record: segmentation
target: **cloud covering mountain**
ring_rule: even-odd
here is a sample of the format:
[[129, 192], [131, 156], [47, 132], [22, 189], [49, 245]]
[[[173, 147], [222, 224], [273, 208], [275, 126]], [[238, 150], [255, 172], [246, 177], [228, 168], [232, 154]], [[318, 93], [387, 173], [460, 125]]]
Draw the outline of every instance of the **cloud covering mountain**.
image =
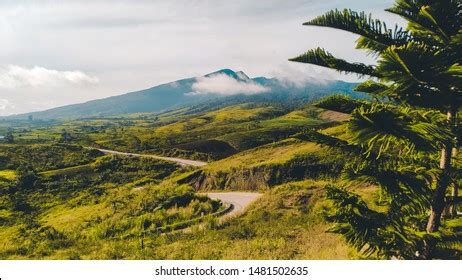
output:
[[[96, 0], [92, 1], [80, 0], [1, 0], [0, 5], [0, 59], [4, 76], [0, 90], [0, 98], [8, 101], [10, 105], [0, 107], [0, 116], [40, 110], [112, 96], [186, 77], [193, 77], [222, 68], [245, 69], [248, 74], [277, 77], [293, 68], [299, 73], [298, 78], [291, 73], [289, 83], [311, 76], [321, 79], [325, 78], [355, 81], [356, 77], [346, 77], [332, 71], [308, 66], [294, 66], [287, 59], [314, 47], [321, 46], [331, 51], [337, 56], [350, 61], [369, 62], [373, 60], [360, 51], [354, 50], [356, 36], [348, 33], [325, 29], [320, 34], [319, 29], [303, 27], [301, 23], [330, 9], [348, 7], [357, 10], [364, 10], [381, 17], [384, 8], [390, 6], [391, 0], [364, 0], [350, 1], [347, 6], [344, 1], [298, 0], [236, 1], [214, 0], [191, 1], [187, 0]], [[228, 87], [221, 92], [228, 95], [244, 85], [228, 80]], [[197, 88], [201, 95], [213, 85], [213, 79]], [[263, 88], [247, 85], [248, 92], [258, 92]]]
[[239, 94], [249, 95], [262, 93], [270, 91], [271, 89], [255, 82], [247, 77], [242, 71], [240, 74], [238, 79], [224, 73], [201, 77], [196, 79], [196, 82], [192, 86], [193, 92], [189, 93], [190, 95], [213, 94], [227, 96]]
[[243, 72], [238, 72], [228, 69], [223, 69], [203, 76], [184, 79], [160, 85], [147, 89], [107, 98], [87, 102], [79, 104], [69, 105], [43, 111], [14, 116], [10, 118], [27, 118], [30, 114], [36, 119], [46, 119], [63, 118], [68, 119], [98, 116], [107, 116], [119, 114], [149, 112], [159, 112], [190, 105], [207, 104], [211, 102], [227, 103], [234, 102], [275, 102], [282, 103], [294, 100], [300, 100], [307, 101], [331, 94], [342, 92], [346, 94], [353, 94], [354, 83], [333, 80], [317, 82], [313, 79], [307, 79], [303, 85], [301, 83], [293, 84], [274, 78], [259, 77], [250, 78]]

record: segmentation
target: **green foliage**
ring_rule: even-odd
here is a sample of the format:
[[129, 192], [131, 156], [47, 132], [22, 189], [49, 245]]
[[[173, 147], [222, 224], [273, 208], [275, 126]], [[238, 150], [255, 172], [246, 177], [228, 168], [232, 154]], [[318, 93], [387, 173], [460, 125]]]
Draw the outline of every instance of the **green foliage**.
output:
[[[444, 199], [449, 181], [455, 180], [451, 166], [451, 149], [457, 142], [457, 114], [462, 104], [462, 82], [459, 68], [462, 51], [461, 37], [462, 25], [461, 17], [462, 3], [457, 0], [431, 1], [417, 0], [398, 0], [388, 11], [402, 16], [408, 23], [406, 28], [388, 29], [384, 23], [369, 16], [349, 10], [329, 12], [306, 23], [310, 25], [329, 27], [351, 32], [360, 36], [356, 47], [372, 52], [378, 60], [376, 66], [352, 63], [336, 58], [322, 49], [317, 48], [291, 60], [330, 68], [341, 72], [354, 73], [375, 78], [359, 85], [356, 90], [371, 94], [376, 100], [359, 104], [345, 98], [337, 97], [319, 102], [318, 106], [352, 114], [348, 124], [348, 136], [343, 139], [336, 139], [311, 132], [299, 135], [300, 139], [306, 139], [330, 146], [349, 157], [350, 161], [342, 170], [344, 185], [351, 185], [360, 182], [379, 186], [382, 191], [382, 200], [387, 209], [375, 210], [347, 189], [329, 188], [328, 195], [337, 206], [327, 218], [336, 223], [333, 231], [344, 235], [349, 243], [367, 254], [378, 254], [382, 256], [403, 258], [430, 257], [431, 245], [443, 241], [444, 230], [436, 233], [445, 203]], [[449, 155], [441, 158], [441, 171], [435, 159], [442, 148]], [[428, 219], [428, 234], [424, 233], [426, 219]], [[447, 113], [448, 121], [441, 112]], [[436, 177], [436, 186], [432, 185]], [[433, 215], [427, 217], [431, 210]]]
[[333, 200], [336, 210], [333, 214], [328, 214], [327, 220], [336, 224], [329, 230], [332, 232], [342, 234], [350, 244], [351, 244], [359, 251], [368, 255], [376, 254], [381, 257], [389, 258], [399, 256], [399, 257], [411, 259], [416, 257], [417, 248], [422, 247], [422, 240], [415, 227], [403, 226], [405, 222], [399, 211], [394, 211], [390, 210], [385, 213], [372, 210], [360, 197], [349, 192], [331, 186], [327, 188], [327, 197]]
[[[82, 196], [78, 205], [75, 199], [55, 207], [48, 209], [40, 216], [29, 214], [16, 222], [16, 227], [12, 227], [14, 234], [3, 236], [5, 242], [0, 248], [0, 258], [33, 258], [37, 259], [48, 258], [62, 251], [75, 252], [65, 258], [76, 258], [86, 250], [82, 248], [92, 243], [92, 248], [104, 247], [112, 242], [122, 242], [144, 238], [148, 236], [157, 237], [160, 232], [178, 228], [181, 224], [191, 225], [199, 222], [221, 209], [221, 204], [202, 196], [197, 196], [189, 186], [159, 186], [151, 185], [135, 191], [130, 191], [125, 188], [107, 189], [105, 194], [100, 194], [98, 200], [90, 201]], [[70, 217], [68, 209], [72, 209]], [[96, 249], [92, 254], [98, 254]]]
[[431, 111], [425, 112], [412, 109], [408, 107], [401, 108], [387, 105], [375, 104], [369, 108], [360, 107], [352, 113], [352, 117], [348, 124], [353, 137], [350, 142], [357, 145], [362, 145], [367, 147], [366, 153], [374, 152], [378, 156], [393, 150], [401, 154], [408, 154], [417, 151], [436, 151], [441, 147], [443, 143], [451, 142], [454, 136], [441, 114]]
[[39, 178], [38, 174], [33, 169], [23, 168], [19, 168], [17, 172], [18, 172], [17, 181], [17, 187], [23, 189], [30, 189], [35, 187]]
[[387, 28], [385, 24], [366, 15], [349, 10], [340, 11], [336, 10], [329, 12], [306, 23], [307, 25], [326, 26], [351, 32], [361, 36], [358, 42], [358, 47], [366, 49], [376, 54], [378, 58], [378, 63], [376, 67], [361, 64], [349, 63], [341, 59], [337, 59], [327, 52], [319, 48], [310, 51], [292, 61], [308, 63], [331, 68], [343, 72], [355, 73], [379, 78], [379, 82], [368, 82], [359, 86], [358, 90], [419, 106], [447, 110], [450, 104], [460, 104], [461, 100], [460, 94], [461, 88], [460, 72], [458, 68], [462, 51], [460, 40], [461, 25], [460, 18], [461, 5], [459, 1], [450, 0], [446, 1], [422, 1], [398, 0], [393, 8], [387, 10], [405, 18], [409, 23], [405, 31], [397, 27], [393, 30]]
[[358, 85], [355, 89], [355, 91], [363, 92], [371, 95], [375, 97], [381, 97], [388, 96], [392, 94], [393, 93], [389, 92], [393, 90], [393, 88], [389, 86], [379, 82], [371, 80], [362, 83]]
[[332, 68], [336, 69], [341, 72], [350, 73], [355, 73], [361, 76], [367, 75], [369, 76], [380, 77], [380, 72], [376, 71], [375, 67], [373, 66], [366, 65], [362, 63], [349, 63], [342, 59], [338, 59], [328, 52], [321, 48], [316, 49], [307, 51], [306, 53], [294, 58], [290, 59], [290, 61], [304, 63], [308, 63], [324, 67]]
[[4, 140], [5, 142], [10, 144], [13, 143], [14, 143], [14, 136], [11, 130], [8, 130], [7, 134], [4, 136]]
[[355, 149], [355, 147], [351, 145], [346, 141], [330, 136], [321, 133], [315, 130], [309, 130], [307, 131], [301, 132], [293, 136], [296, 138], [301, 140], [306, 141], [317, 143], [321, 145], [325, 145], [328, 147], [333, 147], [342, 148], [343, 151], [346, 151], [350, 149]]
[[156, 259], [334, 259], [359, 258], [337, 235], [325, 233], [328, 226], [319, 214], [326, 205], [324, 198], [323, 182], [307, 181], [295, 182], [274, 187], [255, 203], [249, 207], [248, 211], [241, 216], [233, 219], [213, 230], [194, 231], [190, 233], [171, 235], [169, 239], [154, 243], [150, 250]]
[[323, 109], [335, 111], [348, 114], [352, 113], [355, 109], [360, 107], [363, 106], [367, 106], [367, 102], [363, 101], [356, 100], [344, 95], [334, 95], [329, 97], [320, 100], [315, 103], [316, 106]]
[[[168, 219], [171, 225], [181, 222], [180, 214], [191, 210], [198, 205], [211, 205], [200, 198], [195, 198], [187, 208], [174, 207], [166, 211], [160, 210], [138, 216], [125, 215], [124, 208], [120, 207], [115, 215], [111, 214], [106, 217], [101, 213], [101, 219], [87, 217], [87, 222], [83, 222], [80, 227], [68, 229], [56, 226], [53, 232], [49, 226], [38, 223], [26, 230], [25, 234], [34, 238], [34, 244], [27, 243], [27, 238], [20, 237], [14, 240], [13, 236], [19, 236], [18, 231], [23, 227], [0, 231], [3, 242], [0, 246], [0, 257], [5, 258], [65, 259], [343, 259], [360, 257], [337, 236], [324, 233], [328, 226], [319, 214], [326, 206], [322, 182], [304, 181], [276, 187], [249, 208], [245, 214], [228, 221], [224, 224], [217, 224], [213, 217], [206, 215], [207, 226], [201, 228], [193, 226], [190, 230], [160, 234], [151, 231]], [[152, 193], [148, 190], [146, 194], [136, 194], [127, 201], [144, 197], [148, 200]], [[179, 193], [188, 193], [185, 187], [179, 187]], [[175, 187], [166, 192], [176, 195]], [[5, 248], [3, 244], [9, 244], [9, 239], [16, 241]], [[75, 208], [73, 214], [78, 215], [79, 208]], [[66, 228], [72, 225], [67, 221]], [[310, 238], [311, 242], [306, 242], [306, 238]]]
[[[368, 108], [360, 107], [354, 110], [347, 128], [348, 138], [344, 140], [314, 131], [309, 131], [299, 134], [298, 138], [307, 141], [311, 141], [328, 146], [333, 153], [340, 153], [350, 160], [342, 167], [341, 178], [345, 181], [340, 184], [348, 187], [360, 185], [370, 185], [379, 186], [381, 190], [381, 202], [387, 208], [378, 210], [373, 209], [358, 196], [350, 192], [348, 188], [328, 187], [328, 198], [334, 202], [334, 206], [327, 216], [327, 220], [336, 224], [331, 231], [344, 235], [347, 241], [360, 251], [368, 256], [375, 255], [387, 258], [395, 257], [402, 258], [418, 258], [426, 238], [434, 238], [423, 233], [426, 216], [431, 200], [433, 179], [438, 173], [435, 165], [428, 161], [429, 153], [433, 153], [438, 147], [431, 136], [447, 137], [440, 141], [446, 141], [452, 137], [449, 131], [442, 122], [440, 128], [435, 120], [442, 120], [438, 113], [424, 113], [402, 108], [374, 104]], [[418, 128], [447, 129], [439, 134], [428, 134], [412, 127], [414, 123]]]
[[96, 145], [118, 150], [133, 151], [126, 139], [131, 135], [135, 135], [141, 142], [141, 150], [147, 153], [160, 154], [167, 156], [188, 158], [204, 160], [215, 160], [227, 157], [238, 152], [281, 140], [286, 138], [298, 131], [303, 127], [310, 126], [317, 127], [326, 123], [318, 117], [319, 109], [310, 106], [289, 112], [286, 108], [276, 108], [272, 106], [263, 106], [259, 104], [242, 104], [223, 108], [215, 111], [193, 115], [186, 119], [180, 118], [171, 120], [167, 123], [163, 123], [154, 130], [143, 130], [133, 127], [129, 127], [124, 130], [117, 130], [117, 135], [110, 135], [106, 132], [90, 136], [95, 140]]
[[[14, 180], [0, 180], [0, 258], [56, 259], [307, 259], [360, 258], [338, 235], [326, 233], [330, 226], [319, 213], [334, 209], [331, 204], [341, 200], [327, 200], [324, 180], [346, 188], [348, 196], [359, 191], [361, 197], [339, 210], [357, 211], [356, 203], [370, 223], [376, 226], [369, 234], [353, 236], [357, 241], [366, 236], [375, 249], [367, 252], [368, 245], [361, 249], [372, 259], [398, 255], [398, 248], [393, 243], [383, 250], [377, 244], [399, 238], [381, 218], [393, 219], [402, 215], [405, 228], [396, 227], [395, 231], [413, 241], [404, 245], [407, 251], [401, 257], [416, 257], [411, 253], [422, 240], [423, 213], [428, 208], [431, 179], [440, 174], [420, 147], [396, 160], [395, 154], [403, 150], [403, 146], [391, 145], [378, 157], [378, 142], [371, 143], [370, 156], [366, 152], [368, 147], [354, 143], [351, 128], [345, 124], [338, 126], [335, 118], [326, 121], [322, 117], [325, 111], [307, 104], [293, 109], [250, 104], [243, 104], [205, 112], [200, 108], [186, 108], [158, 115], [144, 114], [56, 123], [45, 128], [14, 129], [22, 133], [16, 144], [0, 146], [0, 174], [15, 174]], [[321, 107], [350, 113], [355, 119], [359, 115], [372, 119], [369, 130], [389, 131], [395, 137], [393, 123], [383, 129], [374, 119], [374, 114], [388, 114], [393, 122], [402, 122], [408, 125], [409, 134], [400, 141], [412, 145], [411, 139], [423, 131], [414, 126], [416, 117], [431, 124], [441, 116], [436, 113], [428, 115], [388, 104], [374, 107], [371, 100], [357, 101], [338, 96], [318, 102]], [[223, 210], [223, 205], [196, 193], [197, 189], [260, 190], [266, 194], [242, 216], [223, 223], [216, 215]], [[94, 150], [82, 149], [82, 145], [108, 146], [114, 149], [192, 158], [219, 159], [200, 169], [184, 168], [171, 163], [148, 158], [105, 156]], [[441, 248], [453, 246], [458, 233], [454, 228], [443, 235], [424, 236], [440, 240]], [[328, 212], [347, 228], [347, 218], [355, 213], [346, 212], [342, 215], [335, 212]], [[64, 128], [72, 136], [66, 144], [56, 144]], [[357, 185], [373, 185], [371, 193], [367, 193]], [[34, 144], [38, 134], [43, 144]], [[301, 181], [310, 178], [318, 181]], [[439, 129], [446, 129], [442, 122]]]
[[418, 0], [397, 0], [392, 8], [386, 10], [402, 17], [408, 21], [408, 29], [413, 37], [426, 43], [443, 45], [449, 41], [451, 37], [457, 36], [460, 32], [460, 12], [462, 4], [457, 0], [432, 1]]
[[78, 145], [60, 144], [41, 144], [37, 145], [0, 145], [0, 169], [16, 169], [21, 166], [32, 166], [37, 171], [43, 171], [53, 169], [57, 169], [79, 165], [86, 164], [92, 161], [96, 158], [103, 155], [102, 153], [96, 150], [86, 149]]
[[334, 28], [352, 32], [361, 36], [357, 43], [357, 47], [376, 51], [380, 51], [392, 45], [398, 45], [405, 44], [409, 37], [409, 32], [401, 28], [396, 25], [394, 29], [388, 29], [385, 23], [379, 20], [375, 19], [363, 12], [359, 13], [354, 11], [345, 9], [344, 11], [334, 10], [307, 22], [303, 25], [309, 25]]
[[17, 175], [16, 171], [12, 170], [1, 170], [0, 173], [0, 180], [13, 181], [17, 178]]

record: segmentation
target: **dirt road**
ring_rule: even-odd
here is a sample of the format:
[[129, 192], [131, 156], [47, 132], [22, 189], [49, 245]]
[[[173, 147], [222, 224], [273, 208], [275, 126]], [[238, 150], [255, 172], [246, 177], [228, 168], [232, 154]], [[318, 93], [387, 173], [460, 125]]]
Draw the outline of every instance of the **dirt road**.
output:
[[142, 154], [123, 152], [105, 149], [95, 148], [91, 147], [87, 147], [87, 148], [96, 149], [106, 154], [110, 154], [121, 155], [137, 157], [145, 157], [158, 159], [177, 163], [184, 166], [190, 166], [201, 167], [207, 165], [207, 162], [198, 161], [179, 158], [169, 157], [158, 156], [156, 155]]
[[226, 219], [235, 216], [244, 212], [247, 207], [253, 202], [260, 198], [263, 195], [259, 193], [235, 192], [225, 192], [221, 193], [203, 193], [211, 198], [220, 200], [225, 203], [230, 204], [234, 206], [233, 210], [224, 215], [221, 219]]
[[[226, 204], [232, 204], [234, 209], [221, 217], [222, 221], [229, 218], [240, 214], [244, 212], [248, 205], [255, 201], [263, 195], [259, 193], [237, 192], [224, 192], [220, 193], [202, 193], [211, 198], [220, 200]], [[190, 166], [201, 167], [207, 165], [207, 162], [197, 161], [179, 158], [167, 157], [146, 154], [142, 154], [123, 152], [105, 149], [85, 147], [91, 149], [96, 149], [106, 154], [111, 154], [127, 156], [140, 157], [146, 157], [164, 160], [178, 163], [178, 164], [186, 166]]]

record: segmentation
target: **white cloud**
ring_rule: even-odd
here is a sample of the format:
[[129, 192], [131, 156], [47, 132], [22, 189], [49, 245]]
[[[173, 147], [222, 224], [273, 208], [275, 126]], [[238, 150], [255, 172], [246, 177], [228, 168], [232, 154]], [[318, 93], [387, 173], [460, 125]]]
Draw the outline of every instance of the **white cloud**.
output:
[[53, 87], [71, 85], [89, 85], [98, 83], [98, 78], [90, 76], [80, 71], [60, 71], [48, 69], [41, 67], [35, 66], [31, 68], [27, 68], [15, 65], [5, 65], [0, 67], [0, 88], [11, 89], [30, 87]]
[[0, 99], [0, 111], [5, 111], [10, 109], [14, 109], [16, 107], [11, 103], [10, 102], [10, 101], [6, 99]]
[[[350, 8], [360, 11], [372, 12], [381, 19], [384, 14], [383, 9], [391, 5], [394, 0], [357, 0], [353, 1], [331, 0], [276, 0], [258, 1], [174, 0], [170, 1], [150, 0], [68, 0], [64, 1], [50, 0], [0, 0], [0, 7], [0, 60], [2, 65], [43, 66], [48, 69], [63, 70], [78, 70], [99, 78], [100, 82], [90, 87], [77, 86], [74, 78], [57, 78], [59, 86], [45, 86], [43, 82], [33, 88], [30, 82], [18, 81], [4, 78], [5, 67], [0, 66], [0, 97], [9, 100], [16, 108], [0, 111], [0, 115], [14, 114], [47, 109], [53, 107], [121, 94], [189, 77], [195, 77], [224, 68], [241, 69], [252, 76], [278, 76], [277, 68], [281, 63], [290, 64], [287, 59], [319, 46], [325, 48], [337, 56], [350, 61], [369, 62], [373, 59], [354, 49], [356, 36], [346, 32], [304, 26], [300, 24], [333, 8]], [[325, 73], [306, 71], [312, 76], [325, 79]], [[327, 72], [337, 79], [347, 77], [333, 72]], [[392, 23], [397, 19], [384, 17]], [[308, 69], [307, 65], [300, 65], [299, 68]], [[294, 77], [286, 75], [293, 83]]]
[[191, 86], [194, 92], [190, 93], [191, 95], [206, 94], [210, 93], [222, 95], [226, 96], [240, 94], [252, 95], [253, 94], [263, 93], [269, 91], [270, 89], [256, 83], [252, 81], [239, 81], [225, 74], [212, 75], [212, 76], [197, 78], [196, 82]]
[[306, 64], [288, 63], [280, 64], [276, 69], [271, 72], [271, 75], [277, 79], [281, 84], [290, 87], [298, 87], [300, 88], [310, 84], [323, 85], [327, 84], [336, 78], [334, 71], [328, 70], [324, 68], [316, 67]]

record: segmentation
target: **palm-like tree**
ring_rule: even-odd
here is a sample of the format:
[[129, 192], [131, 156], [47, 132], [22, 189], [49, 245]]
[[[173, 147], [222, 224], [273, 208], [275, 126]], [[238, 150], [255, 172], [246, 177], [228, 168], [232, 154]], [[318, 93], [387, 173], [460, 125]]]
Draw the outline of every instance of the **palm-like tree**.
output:
[[[403, 28], [396, 26], [391, 29], [383, 22], [365, 14], [347, 10], [334, 10], [307, 22], [304, 25], [334, 28], [354, 33], [360, 36], [357, 42], [357, 48], [366, 50], [377, 58], [377, 65], [367, 65], [360, 63], [351, 63], [335, 57], [320, 47], [290, 60], [297, 62], [313, 64], [334, 69], [341, 72], [354, 73], [371, 79], [360, 84], [356, 90], [370, 94], [379, 100], [402, 106], [411, 106], [418, 109], [437, 110], [447, 115], [447, 123], [452, 131], [452, 138], [438, 137], [441, 152], [439, 165], [440, 171], [435, 174], [436, 184], [432, 192], [429, 215], [426, 227], [428, 233], [438, 232], [441, 222], [441, 217], [446, 206], [445, 199], [446, 193], [453, 180], [451, 169], [451, 155], [453, 148], [457, 147], [457, 115], [462, 105], [462, 0], [396, 0], [394, 6], [386, 10], [404, 18], [407, 22], [407, 27]], [[427, 131], [427, 133], [441, 133], [437, 131]]]
[[333, 96], [320, 101], [316, 105], [322, 108], [351, 114], [351, 119], [347, 122], [346, 131], [339, 138], [314, 131], [307, 131], [296, 135], [299, 139], [318, 143], [332, 149], [334, 154], [339, 154], [344, 158], [348, 158], [348, 163], [344, 166], [337, 184], [346, 185], [374, 185], [380, 187], [380, 209], [366, 201], [352, 191], [331, 185], [327, 190], [327, 195], [336, 205], [327, 216], [328, 220], [336, 224], [331, 231], [343, 234], [349, 243], [362, 252], [389, 258], [394, 257], [402, 258], [431, 257], [426, 252], [427, 244], [433, 244], [444, 250], [454, 242], [462, 238], [449, 227], [445, 226], [444, 231], [439, 233], [425, 233], [425, 226], [429, 209], [431, 204], [433, 179], [439, 172], [433, 159], [440, 146], [452, 139], [453, 135], [445, 118], [440, 112], [418, 109], [389, 102], [378, 102], [350, 99], [343, 96]]

